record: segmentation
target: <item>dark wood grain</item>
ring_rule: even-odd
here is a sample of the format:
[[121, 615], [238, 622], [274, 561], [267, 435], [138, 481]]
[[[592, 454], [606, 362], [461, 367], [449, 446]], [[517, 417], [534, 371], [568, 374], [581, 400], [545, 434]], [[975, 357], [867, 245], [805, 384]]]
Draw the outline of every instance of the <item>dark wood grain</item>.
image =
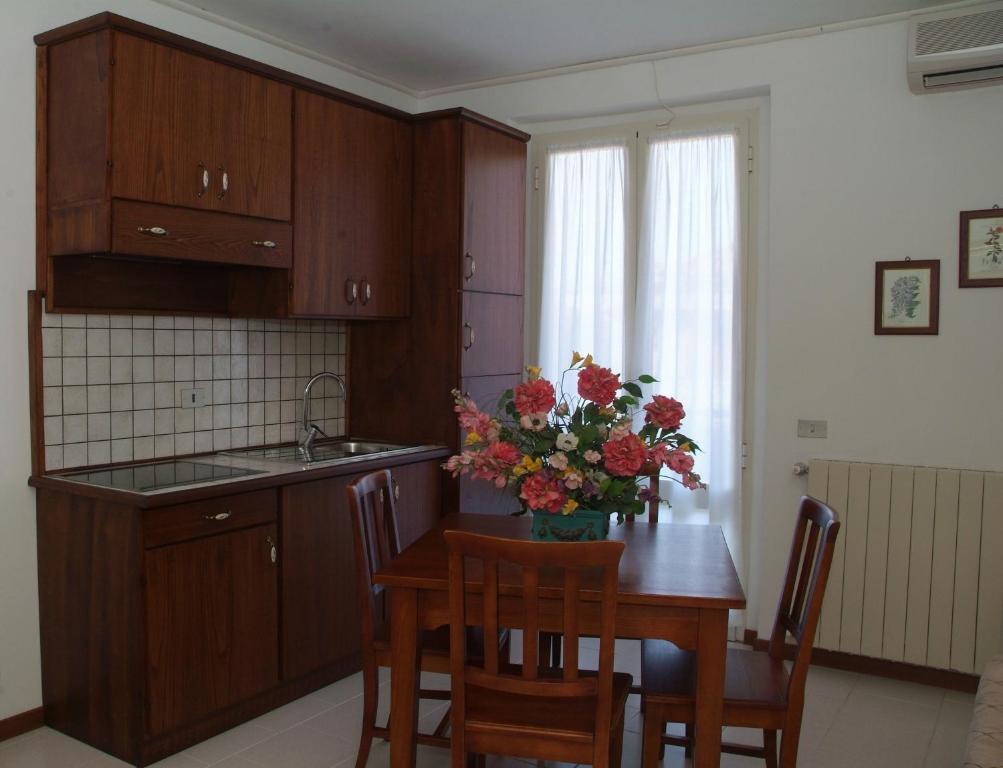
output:
[[43, 707], [37, 707], [0, 720], [0, 742], [10, 739], [41, 727], [44, 725], [44, 711]]
[[221, 497], [175, 506], [162, 507], [143, 512], [144, 545], [148, 548], [176, 543], [276, 521], [278, 516], [278, 495], [276, 490], [270, 489], [248, 493]]
[[462, 326], [460, 330], [461, 358], [461, 373], [464, 378], [508, 374], [519, 374], [523, 368], [523, 297], [519, 296], [464, 291], [462, 297]]
[[148, 683], [146, 696], [148, 732], [156, 735], [259, 693], [278, 683], [278, 651], [277, 564], [272, 562], [269, 550], [278, 537], [276, 525], [266, 525], [149, 550], [145, 556]]
[[526, 188], [526, 143], [472, 121], [463, 121], [462, 132], [464, 231], [461, 269], [464, 289], [522, 295], [524, 291], [524, 260]]
[[295, 678], [359, 653], [360, 643], [359, 617], [356, 608], [356, 581], [351, 528], [345, 492], [348, 479], [339, 478], [289, 486], [281, 490], [281, 522], [283, 567], [282, 590], [282, 677], [287, 680]]
[[[212, 138], [213, 186], [208, 198], [212, 208], [236, 214], [287, 221], [291, 218], [291, 201], [293, 92], [291, 86], [226, 65], [213, 63], [210, 124]], [[227, 173], [229, 184], [226, 192], [222, 188], [222, 173]]]
[[35, 228], [36, 234], [35, 261], [35, 289], [44, 295], [46, 290], [47, 272], [48, 149], [48, 47], [42, 46], [36, 49], [36, 98], [35, 121], [35, 150], [36, 154], [35, 171]]
[[[112, 251], [117, 254], [273, 268], [288, 268], [292, 265], [293, 233], [290, 224], [271, 220], [130, 201], [116, 200], [112, 202]], [[157, 235], [139, 230], [158, 226], [167, 230], [167, 234]], [[265, 242], [274, 243], [274, 247], [266, 246]]]
[[436, 526], [441, 514], [441, 489], [445, 474], [438, 461], [429, 461], [400, 466], [392, 469], [392, 485], [397, 505], [398, 533], [401, 547], [405, 548]]
[[36, 496], [42, 694], [47, 725], [136, 764], [143, 732], [144, 662], [144, 627], [140, 576], [142, 572], [140, 520], [131, 507], [40, 489]]
[[411, 129], [407, 123], [311, 93], [296, 92], [295, 216], [296, 256], [292, 288], [292, 310], [300, 315], [397, 316], [407, 315], [409, 293], [411, 169]]

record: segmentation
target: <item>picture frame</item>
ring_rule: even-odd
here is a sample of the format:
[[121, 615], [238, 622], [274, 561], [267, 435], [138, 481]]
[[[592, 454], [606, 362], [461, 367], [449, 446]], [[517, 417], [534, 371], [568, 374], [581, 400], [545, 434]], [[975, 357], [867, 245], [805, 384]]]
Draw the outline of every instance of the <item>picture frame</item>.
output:
[[939, 326], [940, 260], [915, 260], [907, 259], [900, 261], [881, 261], [876, 263], [874, 331], [875, 335], [938, 335]]
[[998, 207], [988, 209], [960, 212], [959, 235], [959, 288], [985, 287], [1003, 287], [1003, 210]]

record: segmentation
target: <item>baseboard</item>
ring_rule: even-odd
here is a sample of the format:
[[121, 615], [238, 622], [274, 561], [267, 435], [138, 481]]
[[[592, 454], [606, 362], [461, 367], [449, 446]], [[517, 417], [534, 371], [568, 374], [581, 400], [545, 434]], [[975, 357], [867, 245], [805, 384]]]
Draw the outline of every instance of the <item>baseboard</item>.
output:
[[0, 720], [0, 742], [22, 734], [43, 726], [44, 722], [43, 708], [39, 707], [34, 709]]
[[[976, 693], [980, 677], [972, 674], [931, 668], [922, 666], [824, 649], [814, 648], [811, 660], [813, 665], [867, 674], [969, 693]], [[769, 641], [759, 638], [757, 631], [745, 629], [743, 643], [763, 652], [768, 649]], [[793, 658], [797, 647], [791, 645], [786, 645], [786, 658]]]

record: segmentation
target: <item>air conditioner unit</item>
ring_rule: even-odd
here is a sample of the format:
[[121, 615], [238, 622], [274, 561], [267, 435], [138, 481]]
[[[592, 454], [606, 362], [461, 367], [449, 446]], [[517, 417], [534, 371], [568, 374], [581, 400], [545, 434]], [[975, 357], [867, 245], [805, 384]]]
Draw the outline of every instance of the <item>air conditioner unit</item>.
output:
[[1003, 1], [911, 17], [909, 28], [908, 77], [910, 89], [917, 94], [987, 85], [1003, 84]]

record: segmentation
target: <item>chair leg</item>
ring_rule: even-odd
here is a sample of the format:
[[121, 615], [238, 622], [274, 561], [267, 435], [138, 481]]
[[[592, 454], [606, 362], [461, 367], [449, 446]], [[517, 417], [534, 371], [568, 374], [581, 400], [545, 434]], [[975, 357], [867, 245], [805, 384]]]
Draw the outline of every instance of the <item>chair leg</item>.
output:
[[622, 712], [619, 723], [611, 737], [610, 764], [610, 768], [621, 768], [622, 758], [625, 723], [625, 713]]
[[778, 768], [777, 755], [777, 734], [776, 730], [764, 730], [763, 734], [764, 738], [764, 744], [766, 768]]
[[800, 731], [800, 722], [786, 725], [781, 732], [780, 753], [780, 757], [779, 764], [780, 768], [795, 768], [797, 759]]
[[356, 768], [365, 768], [368, 758], [374, 733], [376, 714], [378, 706], [378, 668], [374, 665], [367, 665], [363, 671], [363, 693], [364, 697], [363, 708], [362, 729], [356, 763]]
[[642, 768], [655, 768], [660, 761], [660, 751], [665, 725], [660, 708], [649, 703], [643, 717], [642, 752]]
[[687, 741], [687, 745], [685, 748], [685, 756], [689, 758], [692, 757], [693, 751], [693, 747], [695, 736], [695, 728], [693, 723], [685, 723], [685, 733]]

